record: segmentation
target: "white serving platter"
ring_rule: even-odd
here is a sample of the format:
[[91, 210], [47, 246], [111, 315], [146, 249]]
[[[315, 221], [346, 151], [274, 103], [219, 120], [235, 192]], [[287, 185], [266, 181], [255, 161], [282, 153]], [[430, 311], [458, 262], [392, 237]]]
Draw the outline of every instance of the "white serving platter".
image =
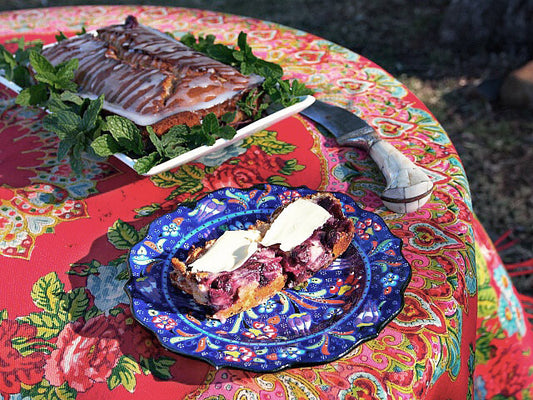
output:
[[[141, 175], [146, 176], [151, 176], [180, 166], [236, 143], [257, 132], [263, 130], [276, 123], [290, 116], [298, 113], [312, 104], [316, 99], [312, 96], [308, 95], [303, 97], [298, 103], [281, 109], [255, 121], [237, 130], [236, 136], [229, 140], [220, 138], [212, 146], [201, 146], [172, 159], [168, 160], [153, 167], [148, 171]], [[116, 153], [115, 157], [133, 170], [136, 160], [122, 153]], [[17, 85], [0, 75], [0, 84], [1, 84], [18, 93], [23, 89]]]

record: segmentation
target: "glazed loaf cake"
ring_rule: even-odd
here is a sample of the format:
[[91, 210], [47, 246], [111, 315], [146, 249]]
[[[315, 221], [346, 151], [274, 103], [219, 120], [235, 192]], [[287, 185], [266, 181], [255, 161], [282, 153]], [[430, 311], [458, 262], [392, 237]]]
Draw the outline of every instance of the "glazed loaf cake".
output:
[[344, 216], [340, 200], [328, 193], [320, 193], [299, 199], [278, 208], [267, 222], [259, 221], [247, 231], [227, 231], [220, 238], [210, 241], [203, 246], [192, 248], [186, 260], [172, 259], [174, 269], [169, 276], [176, 287], [193, 296], [197, 303], [207, 306], [209, 316], [223, 321], [229, 317], [258, 305], [283, 289], [298, 286], [320, 270], [327, 267], [348, 248], [354, 234], [354, 226], [352, 220]]
[[123, 24], [110, 26], [99, 29], [94, 33], [86, 33], [45, 48], [42, 54], [54, 65], [75, 58], [80, 61], [74, 79], [79, 86], [80, 93], [92, 97], [105, 95], [104, 109], [127, 118], [140, 126], [152, 126], [157, 134], [162, 134], [172, 126], [183, 123], [192, 126], [198, 124], [205, 115], [213, 111], [218, 117], [228, 112], [237, 112], [232, 125], [238, 125], [246, 116], [237, 110], [236, 103], [249, 91], [261, 83], [262, 78], [255, 75], [245, 76], [232, 67], [214, 60], [193, 50], [166, 34], [138, 23], [134, 17], [129, 16]]

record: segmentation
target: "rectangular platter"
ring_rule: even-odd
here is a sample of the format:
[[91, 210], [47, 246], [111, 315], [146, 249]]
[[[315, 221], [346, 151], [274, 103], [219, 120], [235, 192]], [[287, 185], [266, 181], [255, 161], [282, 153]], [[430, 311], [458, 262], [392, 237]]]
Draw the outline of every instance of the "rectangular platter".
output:
[[[179, 156], [152, 167], [149, 171], [142, 175], [149, 176], [161, 173], [177, 167], [222, 149], [230, 145], [234, 144], [259, 131], [263, 130], [276, 123], [290, 116], [298, 113], [312, 104], [316, 99], [312, 96], [308, 95], [301, 98], [299, 102], [293, 105], [281, 109], [259, 119], [237, 130], [236, 134], [231, 140], [219, 139], [211, 146], [201, 146], [185, 153]], [[133, 169], [136, 160], [122, 153], [115, 153], [115, 157], [129, 167]], [[10, 89], [18, 93], [22, 90], [19, 86], [1, 76], [0, 77], [0, 83]]]

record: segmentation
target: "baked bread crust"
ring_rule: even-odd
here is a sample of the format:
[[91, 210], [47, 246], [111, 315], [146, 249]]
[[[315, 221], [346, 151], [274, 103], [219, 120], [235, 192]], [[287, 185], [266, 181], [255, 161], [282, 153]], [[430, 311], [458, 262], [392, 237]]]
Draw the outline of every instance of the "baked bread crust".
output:
[[[201, 247], [193, 247], [189, 252], [186, 260], [172, 259], [174, 269], [170, 274], [171, 282], [178, 288], [191, 295], [197, 303], [207, 306], [208, 312], [207, 316], [224, 321], [231, 316], [259, 305], [283, 289], [298, 286], [320, 270], [326, 268], [350, 246], [355, 230], [353, 221], [345, 217], [339, 200], [329, 192], [320, 192], [304, 198], [317, 203], [330, 212], [331, 218], [322, 226], [316, 229], [310, 237], [290, 251], [283, 251], [276, 245], [265, 247], [261, 246], [245, 263], [234, 271], [217, 273], [205, 272], [193, 272], [188, 266], [203, 255], [216, 240], [211, 240]], [[273, 222], [290, 203], [286, 203], [275, 210], [268, 221], [258, 221], [250, 229], [259, 230], [263, 236]], [[318, 245], [322, 250], [316, 258]], [[223, 296], [222, 302], [216, 297]]]

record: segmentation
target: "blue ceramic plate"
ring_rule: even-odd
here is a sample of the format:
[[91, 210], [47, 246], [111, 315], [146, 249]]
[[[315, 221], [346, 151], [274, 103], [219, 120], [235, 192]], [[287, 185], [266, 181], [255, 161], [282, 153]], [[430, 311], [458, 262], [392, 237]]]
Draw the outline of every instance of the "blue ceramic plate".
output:
[[145, 239], [132, 248], [130, 255], [131, 278], [126, 286], [134, 316], [141, 324], [154, 333], [165, 347], [177, 353], [202, 359], [217, 367], [234, 367], [258, 372], [273, 371], [292, 366], [325, 363], [339, 358], [364, 341], [374, 338], [385, 325], [398, 314], [403, 305], [403, 293], [410, 278], [411, 268], [401, 254], [401, 241], [390, 232], [381, 218], [375, 214], [360, 209], [350, 197], [341, 193], [332, 193], [342, 202], [345, 214], [354, 220], [356, 233], [349, 249], [328, 268], [319, 272], [298, 290], [284, 290], [261, 305], [232, 317], [223, 323], [205, 317], [205, 310], [188, 295], [172, 286], [168, 275], [172, 270], [171, 257], [184, 259], [191, 246], [218, 237], [226, 230], [244, 229], [259, 219], [265, 220], [277, 207], [294, 198], [315, 192], [307, 188], [290, 188], [272, 185], [265, 185], [257, 188], [247, 190], [232, 188], [222, 189], [208, 194], [192, 208], [183, 206], [153, 222]]

